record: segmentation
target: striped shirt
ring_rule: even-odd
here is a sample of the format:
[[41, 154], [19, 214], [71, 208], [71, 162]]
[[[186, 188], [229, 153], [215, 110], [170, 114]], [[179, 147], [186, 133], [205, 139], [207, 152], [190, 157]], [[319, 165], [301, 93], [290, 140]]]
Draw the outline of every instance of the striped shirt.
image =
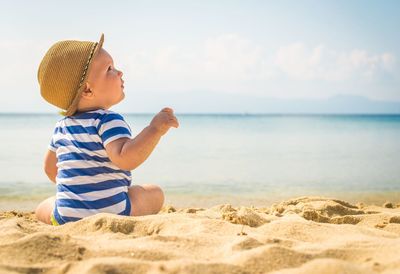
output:
[[55, 130], [48, 148], [56, 153], [58, 170], [56, 180], [57, 191], [55, 207], [53, 213], [54, 218], [60, 225], [102, 212], [129, 216], [131, 207], [127, 192], [131, 182], [131, 172], [119, 169], [108, 157], [104, 146], [117, 139], [125, 137], [131, 138], [131, 129], [120, 114], [109, 110], [99, 109], [65, 117], [56, 123]]

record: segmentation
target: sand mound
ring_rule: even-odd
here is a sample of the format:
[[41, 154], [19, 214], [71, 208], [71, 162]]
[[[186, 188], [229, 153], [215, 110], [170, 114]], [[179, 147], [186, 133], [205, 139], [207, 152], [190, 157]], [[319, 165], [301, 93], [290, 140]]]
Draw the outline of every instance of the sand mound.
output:
[[0, 273], [266, 273], [400, 273], [400, 208], [392, 203], [382, 207], [361, 205], [353, 205], [344, 201], [318, 197], [301, 197], [263, 208], [249, 207], [233, 207], [228, 204], [215, 206], [210, 208], [191, 208], [177, 209], [172, 206], [165, 206], [159, 214], [139, 217], [124, 217], [104, 213], [89, 217], [77, 222], [57, 227], [48, 226], [37, 221], [32, 213], [25, 213], [12, 211], [0, 213]]

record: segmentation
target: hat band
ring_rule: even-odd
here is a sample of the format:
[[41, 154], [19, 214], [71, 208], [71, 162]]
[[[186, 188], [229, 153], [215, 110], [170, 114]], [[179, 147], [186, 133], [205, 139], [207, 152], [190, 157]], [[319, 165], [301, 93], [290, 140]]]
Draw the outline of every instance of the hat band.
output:
[[89, 64], [91, 60], [95, 49], [98, 43], [96, 41], [92, 47], [89, 57], [85, 66], [83, 74], [80, 80], [79, 87], [77, 88], [80, 88], [83, 83], [86, 74], [89, 66]]

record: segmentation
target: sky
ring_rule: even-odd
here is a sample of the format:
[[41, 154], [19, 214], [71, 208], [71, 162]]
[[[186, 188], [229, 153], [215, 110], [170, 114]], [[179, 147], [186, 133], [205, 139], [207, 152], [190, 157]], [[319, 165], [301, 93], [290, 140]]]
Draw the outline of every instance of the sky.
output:
[[[398, 29], [400, 25], [400, 1], [339, 1], [251, 1], [99, 1], [16, 1], [3, 1], [0, 12], [0, 61], [0, 85], [2, 112], [45, 112], [54, 113], [58, 110], [41, 98], [37, 78], [37, 69], [41, 60], [50, 46], [59, 40], [75, 40], [98, 41], [102, 32], [105, 36], [104, 49], [110, 53], [117, 68], [124, 72], [126, 99], [112, 109], [118, 111], [136, 113], [159, 111], [163, 107], [168, 106], [179, 112], [214, 112], [216, 99], [225, 112], [237, 112], [242, 98], [273, 98], [281, 100], [308, 100], [324, 99], [336, 96], [358, 96], [380, 101], [400, 102], [400, 37]], [[229, 101], [229, 106], [222, 105]], [[214, 108], [208, 107], [214, 103]]]

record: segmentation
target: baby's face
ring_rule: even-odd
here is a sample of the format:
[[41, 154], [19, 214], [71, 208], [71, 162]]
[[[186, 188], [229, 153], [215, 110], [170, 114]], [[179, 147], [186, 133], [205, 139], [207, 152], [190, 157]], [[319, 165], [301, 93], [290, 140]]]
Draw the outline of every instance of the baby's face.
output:
[[123, 100], [125, 96], [123, 89], [124, 89], [122, 77], [123, 73], [114, 67], [113, 59], [107, 51], [101, 48], [97, 55], [93, 61], [91, 69], [88, 76], [87, 83], [88, 87], [93, 93], [92, 100], [89, 100], [91, 105], [93, 106], [107, 109]]

